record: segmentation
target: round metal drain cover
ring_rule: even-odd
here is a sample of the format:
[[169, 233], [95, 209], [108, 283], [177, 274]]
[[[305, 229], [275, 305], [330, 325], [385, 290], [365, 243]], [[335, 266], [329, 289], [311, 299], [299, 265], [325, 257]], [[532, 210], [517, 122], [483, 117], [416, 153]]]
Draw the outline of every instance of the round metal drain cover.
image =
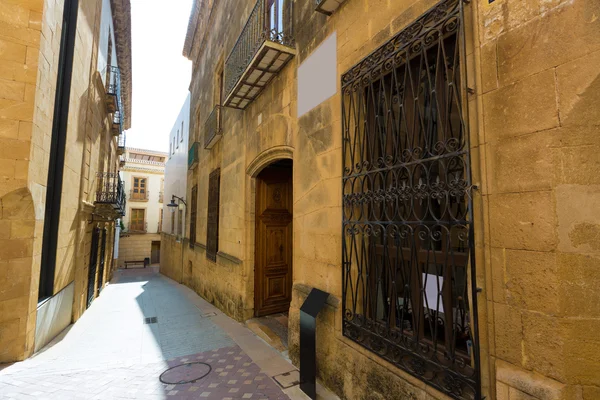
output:
[[168, 369], [161, 374], [159, 378], [162, 383], [167, 384], [186, 384], [195, 382], [205, 377], [210, 373], [212, 369], [210, 365], [202, 362], [193, 362], [175, 366]]

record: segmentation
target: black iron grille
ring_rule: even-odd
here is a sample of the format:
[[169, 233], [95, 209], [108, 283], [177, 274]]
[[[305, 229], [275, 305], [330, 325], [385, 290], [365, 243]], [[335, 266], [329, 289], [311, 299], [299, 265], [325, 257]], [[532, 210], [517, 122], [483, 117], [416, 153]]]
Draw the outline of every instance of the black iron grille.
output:
[[465, 109], [466, 81], [461, 64], [464, 54], [461, 0], [444, 0], [342, 76], [343, 100], [343, 279], [344, 335], [408, 372], [456, 399], [479, 399], [480, 395], [474, 262], [471, 188], [468, 131]]

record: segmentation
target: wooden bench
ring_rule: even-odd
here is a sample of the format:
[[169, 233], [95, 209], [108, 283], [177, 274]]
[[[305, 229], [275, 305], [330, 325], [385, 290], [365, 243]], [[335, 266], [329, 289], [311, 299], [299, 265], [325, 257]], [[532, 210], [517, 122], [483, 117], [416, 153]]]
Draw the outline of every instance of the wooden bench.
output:
[[147, 266], [147, 262], [144, 260], [136, 260], [134, 261], [124, 261], [125, 267], [126, 270], [130, 265], [138, 265], [142, 264], [145, 269]]

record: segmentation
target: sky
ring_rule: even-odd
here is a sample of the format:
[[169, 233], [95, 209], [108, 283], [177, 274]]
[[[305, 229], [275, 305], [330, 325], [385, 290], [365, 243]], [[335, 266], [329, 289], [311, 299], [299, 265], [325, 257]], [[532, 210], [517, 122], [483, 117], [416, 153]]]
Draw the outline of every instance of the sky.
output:
[[133, 82], [132, 105], [132, 120], [131, 129], [126, 132], [126, 146], [167, 152], [169, 147], [169, 135], [187, 95], [191, 74], [191, 62], [182, 55], [183, 47], [192, 4], [192, 0], [131, 0], [132, 36], [132, 76]]

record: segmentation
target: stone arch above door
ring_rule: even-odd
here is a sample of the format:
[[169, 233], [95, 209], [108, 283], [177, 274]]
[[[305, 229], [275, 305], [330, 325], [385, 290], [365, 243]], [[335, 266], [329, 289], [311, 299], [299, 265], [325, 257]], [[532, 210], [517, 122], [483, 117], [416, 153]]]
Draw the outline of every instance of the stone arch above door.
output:
[[266, 150], [257, 155], [249, 164], [245, 172], [251, 177], [256, 178], [261, 171], [266, 167], [275, 161], [282, 159], [293, 159], [293, 153], [294, 149], [289, 146], [277, 146]]

